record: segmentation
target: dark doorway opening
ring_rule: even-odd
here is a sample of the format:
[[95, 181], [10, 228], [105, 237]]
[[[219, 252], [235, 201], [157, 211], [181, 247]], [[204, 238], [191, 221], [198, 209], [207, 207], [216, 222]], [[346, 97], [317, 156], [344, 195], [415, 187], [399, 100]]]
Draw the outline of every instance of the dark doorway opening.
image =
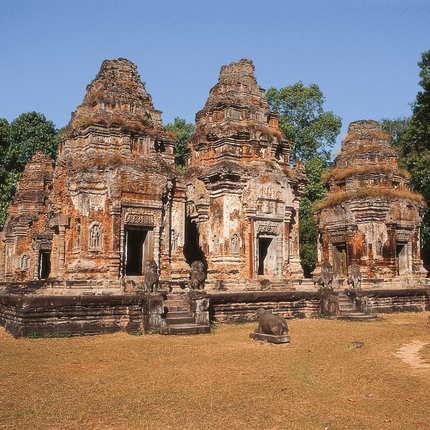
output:
[[407, 257], [407, 244], [403, 243], [397, 243], [396, 245], [397, 265], [398, 275], [404, 275], [407, 271], [408, 264]]
[[334, 277], [347, 277], [347, 269], [348, 265], [346, 243], [337, 244], [333, 245], [333, 273]]
[[135, 228], [128, 228], [126, 231], [126, 259], [125, 272], [126, 276], [143, 276], [144, 262], [149, 259], [153, 259], [153, 252], [151, 240], [152, 236], [152, 232], [147, 229]]
[[200, 243], [199, 233], [196, 221], [191, 219], [189, 216], [186, 220], [185, 231], [185, 243], [183, 253], [185, 257], [187, 263], [191, 265], [191, 263], [197, 260], [201, 261], [205, 264], [205, 268], [207, 268], [206, 258], [204, 253], [200, 246], [199, 241]]
[[259, 238], [259, 256], [258, 275], [262, 275], [267, 274], [267, 265], [268, 251], [271, 244], [272, 240], [271, 238]]
[[44, 279], [48, 278], [51, 270], [51, 261], [50, 256], [51, 252], [49, 251], [42, 251], [44, 252], [40, 252], [39, 263], [39, 275], [40, 279]]

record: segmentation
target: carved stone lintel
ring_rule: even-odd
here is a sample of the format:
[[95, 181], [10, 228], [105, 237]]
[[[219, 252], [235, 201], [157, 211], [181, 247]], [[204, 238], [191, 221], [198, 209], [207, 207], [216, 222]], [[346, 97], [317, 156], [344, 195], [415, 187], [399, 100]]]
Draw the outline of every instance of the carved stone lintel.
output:
[[142, 213], [144, 214], [138, 213], [132, 213], [130, 212], [125, 214], [124, 219], [124, 223], [128, 224], [137, 225], [149, 225], [153, 226], [155, 224], [154, 215], [149, 213]]
[[259, 222], [256, 227], [256, 232], [259, 233], [278, 234], [279, 232], [279, 225], [278, 223], [270, 222]]

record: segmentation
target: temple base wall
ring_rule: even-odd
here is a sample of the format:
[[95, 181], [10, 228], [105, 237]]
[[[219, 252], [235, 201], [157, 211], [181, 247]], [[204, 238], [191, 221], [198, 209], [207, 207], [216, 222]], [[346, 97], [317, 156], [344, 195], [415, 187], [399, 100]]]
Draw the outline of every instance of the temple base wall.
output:
[[39, 336], [57, 334], [90, 335], [113, 332], [124, 330], [128, 332], [139, 329], [143, 332], [148, 333], [155, 327], [160, 327], [162, 323], [161, 315], [164, 310], [163, 305], [163, 296], [159, 294], [145, 294], [137, 295], [99, 296], [41, 296], [0, 294], [0, 325], [4, 327], [6, 331], [15, 337], [26, 337], [34, 332]]
[[[11, 293], [4, 290], [0, 293], [0, 323], [13, 337], [26, 337], [34, 332], [40, 336], [54, 334], [88, 335], [99, 334], [123, 330], [129, 332], [139, 329], [145, 333], [150, 333], [153, 328], [161, 328], [164, 323], [166, 294], [173, 289], [166, 284], [162, 286], [167, 290], [154, 293], [136, 292], [129, 294], [115, 294], [85, 293], [78, 295], [48, 295], [40, 294], [36, 287], [41, 287], [32, 282], [21, 286], [20, 293]], [[231, 292], [227, 291], [214, 292], [194, 291], [188, 293], [191, 303], [191, 310], [196, 318], [204, 320], [205, 325], [210, 322], [231, 324], [249, 322], [256, 322], [256, 313], [259, 308], [268, 309], [286, 319], [303, 318], [319, 318], [330, 313], [324, 311], [323, 305], [327, 300], [327, 294], [337, 305], [341, 291], [316, 289], [302, 279], [302, 284], [295, 280], [290, 283], [291, 289], [282, 291], [276, 290]], [[366, 313], [418, 312], [423, 310], [430, 311], [430, 291], [427, 286], [411, 288], [382, 288], [383, 282], [378, 288], [357, 290], [342, 289], [359, 311]]]

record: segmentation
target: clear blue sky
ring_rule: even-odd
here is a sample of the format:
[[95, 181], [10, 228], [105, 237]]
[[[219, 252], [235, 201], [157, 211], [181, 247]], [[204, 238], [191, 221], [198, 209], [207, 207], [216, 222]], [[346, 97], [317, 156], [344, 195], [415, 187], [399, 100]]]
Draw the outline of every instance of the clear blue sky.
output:
[[103, 60], [124, 57], [135, 63], [156, 108], [163, 111], [163, 123], [172, 122], [176, 115], [194, 123], [195, 115], [204, 106], [210, 89], [217, 81], [221, 66], [246, 57], [254, 62], [258, 84], [264, 88], [287, 86], [300, 80], [306, 85], [317, 83], [327, 99], [324, 108], [342, 117], [342, 132], [337, 143], [347, 131], [348, 124], [354, 120], [392, 118], [411, 114], [409, 104], [414, 100], [418, 90], [420, 53], [430, 49], [430, 0], [264, 0], [200, 0], [196, 1], [176, 0], [0, 0], [0, 116], [11, 121], [22, 113], [35, 110], [42, 113], [59, 127], [67, 125], [70, 115], [83, 100], [86, 87], [98, 73]]

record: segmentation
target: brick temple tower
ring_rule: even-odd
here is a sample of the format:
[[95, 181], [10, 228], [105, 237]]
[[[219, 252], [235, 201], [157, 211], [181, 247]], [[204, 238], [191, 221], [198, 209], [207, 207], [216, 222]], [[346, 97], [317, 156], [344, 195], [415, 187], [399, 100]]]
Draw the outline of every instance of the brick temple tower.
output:
[[87, 93], [82, 103], [73, 114], [64, 136], [58, 147], [58, 154], [55, 162], [42, 154], [36, 154], [26, 167], [23, 179], [18, 185], [16, 196], [10, 206], [8, 218], [3, 232], [4, 248], [0, 278], [7, 280], [37, 280], [41, 279], [103, 281], [100, 288], [109, 289], [109, 285], [119, 286], [119, 279], [143, 279], [144, 260], [154, 259], [159, 267], [161, 279], [169, 279], [189, 272], [183, 256], [185, 204], [185, 189], [176, 184], [177, 171], [174, 164], [173, 152], [175, 141], [165, 132], [161, 119], [161, 112], [154, 109], [151, 97], [146, 91], [134, 64], [126, 59], [105, 60], [97, 76], [87, 87]]
[[278, 128], [278, 114], [270, 112], [264, 90], [258, 86], [254, 74], [254, 67], [251, 61], [244, 59], [222, 67], [218, 82], [211, 90], [205, 106], [196, 116], [196, 131], [189, 141], [187, 167], [185, 178], [187, 188], [188, 212], [187, 236], [190, 241], [190, 259], [201, 258], [206, 261], [208, 271], [207, 290], [238, 290], [260, 288], [259, 281], [268, 280], [273, 284], [291, 277], [299, 277], [303, 275], [299, 259], [298, 210], [301, 194], [306, 182], [303, 165], [297, 165], [293, 171], [289, 166], [289, 153], [290, 143], [284, 139]]
[[332, 264], [335, 277], [346, 278], [349, 274], [349, 267], [356, 262], [364, 277], [381, 279], [397, 277], [417, 278], [426, 276], [420, 257], [420, 233], [423, 199], [421, 195], [409, 191], [410, 177], [409, 173], [399, 168], [397, 154], [390, 148], [389, 135], [380, 131], [380, 124], [375, 121], [358, 121], [349, 124], [348, 135], [342, 143], [341, 151], [335, 159], [334, 167], [325, 176], [327, 191], [326, 200], [318, 206], [315, 217], [318, 228], [318, 258], [320, 266], [325, 260]]

